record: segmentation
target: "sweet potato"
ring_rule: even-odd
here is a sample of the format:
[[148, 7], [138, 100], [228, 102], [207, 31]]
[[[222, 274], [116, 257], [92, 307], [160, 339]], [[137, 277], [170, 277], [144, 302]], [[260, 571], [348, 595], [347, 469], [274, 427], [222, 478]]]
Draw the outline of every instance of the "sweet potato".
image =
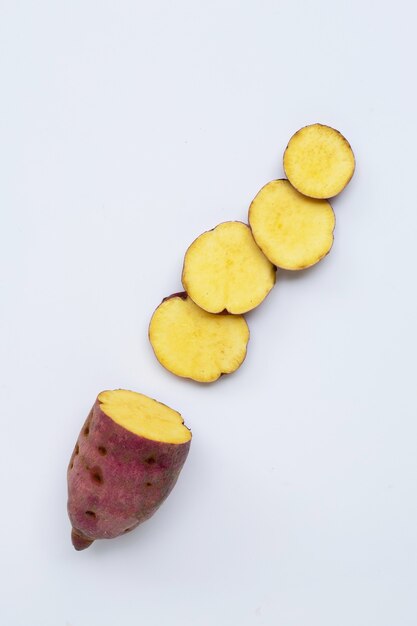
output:
[[158, 361], [168, 370], [176, 375], [204, 383], [214, 382], [224, 374], [229, 374], [238, 369], [245, 359], [249, 337], [249, 330], [246, 320], [242, 315], [220, 314], [209, 313], [198, 306], [189, 298], [186, 292], [174, 294], [164, 299], [154, 312], [149, 327], [149, 339]]
[[350, 144], [340, 132], [328, 126], [321, 124], [313, 124], [302, 128], [292, 136], [285, 151], [283, 162], [286, 175], [293, 186], [301, 193], [307, 196], [318, 199], [327, 199], [335, 196], [343, 190], [353, 176], [355, 168], [355, 158]]
[[182, 276], [182, 283], [189, 297], [200, 307], [210, 313], [228, 312], [234, 314], [243, 314], [255, 308], [264, 300], [275, 284], [276, 276], [276, 268], [265, 256], [257, 245], [247, 224], [237, 221], [222, 222], [213, 229], [202, 234], [191, 244], [185, 255]]
[[300, 270], [312, 266], [328, 254], [333, 244], [333, 233], [335, 226], [335, 216], [330, 203], [326, 200], [319, 200], [304, 196], [291, 186], [288, 180], [281, 179], [269, 182], [260, 190], [252, 202], [249, 209], [249, 221], [255, 240], [267, 258], [278, 267], [289, 270]]
[[133, 529], [152, 516], [172, 490], [187, 457], [191, 440], [191, 433], [185, 425], [180, 414], [166, 406], [146, 396], [131, 391], [115, 390], [100, 393], [79, 435], [68, 469], [68, 511], [72, 527], [72, 541], [76, 550], [87, 548], [94, 540], [114, 538]]

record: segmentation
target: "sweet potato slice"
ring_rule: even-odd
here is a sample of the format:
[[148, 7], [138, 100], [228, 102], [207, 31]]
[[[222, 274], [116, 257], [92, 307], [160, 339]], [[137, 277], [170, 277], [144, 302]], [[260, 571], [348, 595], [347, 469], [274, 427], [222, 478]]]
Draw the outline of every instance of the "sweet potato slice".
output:
[[188, 454], [192, 433], [185, 427], [181, 415], [172, 409], [142, 394], [120, 389], [100, 393], [79, 435], [68, 469], [68, 511], [72, 526], [72, 541], [76, 550], [87, 549], [95, 539], [113, 538], [131, 530], [152, 516], [172, 490]]
[[241, 222], [232, 221], [223, 223], [199, 236], [189, 247], [185, 256], [182, 277], [183, 286], [189, 296], [198, 306], [211, 313], [229, 312], [235, 314], [245, 313], [259, 305], [275, 285], [276, 269], [255, 243], [250, 228]]
[[246, 355], [247, 344], [249, 339], [249, 329], [243, 316], [224, 314], [217, 315], [206, 312], [195, 304], [185, 292], [166, 298], [153, 314], [149, 328], [149, 338], [157, 359], [169, 371], [179, 376], [206, 383], [215, 381], [222, 375], [235, 371], [242, 363]]
[[318, 124], [314, 124], [302, 128], [292, 136], [284, 154], [284, 168], [286, 175], [291, 183], [298, 191], [307, 196], [319, 199], [330, 198], [341, 192], [353, 176], [355, 165], [355, 158], [350, 145], [340, 132], [328, 126]]
[[250, 205], [249, 214], [249, 221], [255, 240], [266, 256], [273, 263], [278, 267], [291, 270], [300, 270], [314, 265], [328, 253], [332, 246], [335, 221], [333, 209], [327, 200], [312, 199], [301, 194], [291, 186], [286, 179], [271, 181], [261, 189]]

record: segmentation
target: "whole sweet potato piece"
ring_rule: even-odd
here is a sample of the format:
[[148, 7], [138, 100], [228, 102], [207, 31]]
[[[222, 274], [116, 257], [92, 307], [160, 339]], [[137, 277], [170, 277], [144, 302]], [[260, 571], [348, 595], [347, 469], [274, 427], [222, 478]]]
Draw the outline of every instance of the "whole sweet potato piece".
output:
[[180, 414], [166, 406], [146, 396], [131, 391], [115, 390], [100, 393], [81, 431], [68, 467], [68, 511], [72, 527], [72, 542], [76, 550], [86, 549], [94, 540], [113, 538], [131, 530], [152, 516], [172, 490], [188, 454], [192, 434], [186, 427]]

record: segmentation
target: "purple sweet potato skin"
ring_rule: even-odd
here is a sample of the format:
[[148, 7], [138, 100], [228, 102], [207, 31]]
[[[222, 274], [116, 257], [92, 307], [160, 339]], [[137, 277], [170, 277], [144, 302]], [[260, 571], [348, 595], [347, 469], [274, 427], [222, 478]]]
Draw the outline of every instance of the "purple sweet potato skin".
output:
[[68, 512], [72, 527], [72, 541], [76, 551], [86, 548], [96, 539], [113, 538], [133, 529], [153, 515], [169, 494], [173, 488], [188, 454], [191, 441], [181, 444], [172, 444], [153, 441], [134, 434], [117, 424], [103, 412], [97, 399], [79, 435], [68, 469]]

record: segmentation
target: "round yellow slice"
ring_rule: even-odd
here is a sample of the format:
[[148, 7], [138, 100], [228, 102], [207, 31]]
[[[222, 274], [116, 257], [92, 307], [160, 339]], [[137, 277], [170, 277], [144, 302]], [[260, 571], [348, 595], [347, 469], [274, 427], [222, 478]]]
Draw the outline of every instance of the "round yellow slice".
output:
[[189, 296], [198, 306], [211, 313], [219, 313], [225, 311], [235, 314], [245, 313], [259, 305], [265, 298], [275, 284], [276, 276], [276, 269], [257, 246], [250, 228], [244, 223], [237, 221], [228, 221], [220, 224], [215, 228], [200, 235], [190, 246], [185, 255], [182, 277], [183, 286]]
[[290, 270], [300, 270], [312, 266], [325, 256], [331, 248], [333, 241], [333, 233], [335, 225], [335, 216], [330, 203], [326, 200], [312, 199], [301, 194], [286, 180], [275, 180], [265, 185], [259, 192], [250, 205], [249, 214], [249, 221], [255, 241], [270, 261], [278, 267]]
[[314, 124], [302, 128], [292, 136], [284, 153], [284, 168], [286, 175], [293, 186], [301, 193], [312, 198], [323, 199], [333, 197], [342, 191], [352, 177], [355, 169], [355, 158], [350, 145], [340, 132], [328, 126], [318, 124]]
[[206, 383], [215, 381], [223, 374], [233, 373], [241, 365], [245, 358], [249, 336], [249, 329], [243, 316], [226, 314], [210, 314], [199, 307], [184, 293], [174, 295], [164, 300], [153, 314], [149, 328], [149, 338], [158, 361], [167, 369], [178, 376]]

